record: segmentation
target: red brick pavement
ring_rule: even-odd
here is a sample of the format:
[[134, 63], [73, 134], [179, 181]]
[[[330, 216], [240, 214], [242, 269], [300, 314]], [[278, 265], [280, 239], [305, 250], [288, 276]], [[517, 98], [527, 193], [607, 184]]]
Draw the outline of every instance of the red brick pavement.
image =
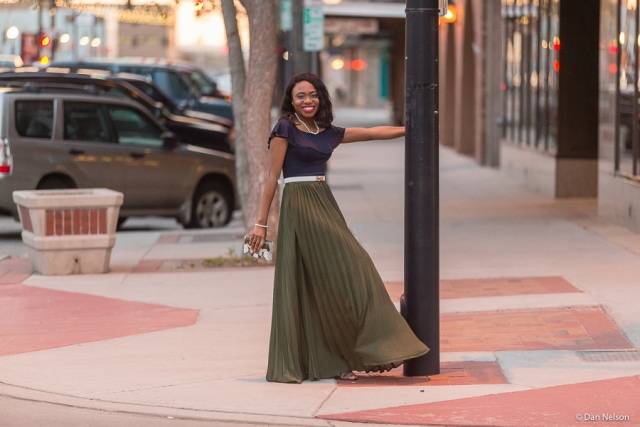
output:
[[509, 427], [518, 426], [541, 427], [558, 426], [567, 427], [591, 425], [604, 426], [638, 426], [640, 421], [640, 407], [637, 396], [640, 389], [640, 376], [626, 377], [545, 388], [429, 403], [321, 416], [318, 418], [351, 422], [398, 425], [403, 424], [433, 426], [502, 426]]

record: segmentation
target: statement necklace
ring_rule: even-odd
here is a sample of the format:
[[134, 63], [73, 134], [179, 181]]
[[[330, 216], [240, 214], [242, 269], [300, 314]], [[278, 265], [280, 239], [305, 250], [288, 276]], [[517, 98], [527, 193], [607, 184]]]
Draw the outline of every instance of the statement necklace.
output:
[[316, 127], [316, 131], [314, 132], [312, 132], [305, 122], [301, 120], [299, 116], [294, 111], [294, 114], [299, 122], [307, 129], [308, 133], [314, 134], [314, 135], [318, 134], [320, 130], [318, 125], [316, 121], [314, 119], [314, 124]]

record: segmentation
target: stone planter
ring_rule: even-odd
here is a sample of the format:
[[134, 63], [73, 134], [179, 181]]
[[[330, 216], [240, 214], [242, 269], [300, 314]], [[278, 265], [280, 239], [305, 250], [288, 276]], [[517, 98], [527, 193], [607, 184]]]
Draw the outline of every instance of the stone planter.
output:
[[99, 273], [108, 273], [112, 246], [115, 246], [115, 234], [119, 210], [123, 200], [123, 194], [109, 189], [70, 189], [68, 190], [51, 190], [17, 191], [13, 192], [13, 200], [17, 204], [22, 228], [22, 239], [27, 247], [34, 270], [42, 275], [57, 275]]

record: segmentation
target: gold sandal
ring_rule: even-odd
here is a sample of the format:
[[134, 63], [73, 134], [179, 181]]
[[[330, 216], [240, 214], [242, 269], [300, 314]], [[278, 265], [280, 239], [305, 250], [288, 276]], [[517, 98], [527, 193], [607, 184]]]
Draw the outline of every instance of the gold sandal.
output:
[[343, 372], [339, 375], [334, 378], [347, 381], [354, 381], [358, 379], [358, 377], [356, 374], [349, 370]]

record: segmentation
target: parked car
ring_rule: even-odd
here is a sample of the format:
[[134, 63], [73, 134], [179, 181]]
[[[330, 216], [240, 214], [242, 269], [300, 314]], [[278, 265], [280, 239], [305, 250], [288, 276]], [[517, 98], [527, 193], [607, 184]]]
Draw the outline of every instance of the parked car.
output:
[[229, 223], [233, 209], [239, 208], [235, 182], [235, 160], [233, 155], [183, 144], [137, 102], [120, 96], [73, 92], [34, 85], [19, 87], [0, 87], [0, 208], [0, 212], [18, 218], [17, 208], [12, 199], [12, 193], [17, 190], [76, 188], [109, 188], [124, 193], [124, 201], [120, 211], [120, 222], [130, 216], [153, 215], [173, 217], [186, 227], [196, 228], [219, 227]]
[[175, 114], [184, 115], [209, 121], [225, 126], [229, 128], [234, 128], [233, 120], [210, 113], [206, 113], [201, 111], [192, 110], [176, 104], [166, 93], [159, 88], [147, 77], [141, 75], [129, 73], [117, 73], [107, 75], [101, 78], [113, 81], [123, 81], [128, 83], [147, 95], [155, 101], [160, 102], [171, 112]]
[[0, 85], [8, 85], [21, 86], [28, 84], [44, 86], [72, 91], [86, 91], [88, 87], [94, 87], [94, 91], [99, 94], [106, 93], [118, 94], [132, 99], [140, 103], [174, 133], [185, 143], [226, 152], [233, 153], [235, 132], [231, 121], [215, 115], [178, 108], [165, 94], [142, 76], [129, 74], [125, 75], [116, 74], [112, 75], [48, 72], [47, 69], [37, 71], [27, 70], [22, 71], [18, 70], [14, 72], [0, 72]]
[[223, 97], [217, 90], [217, 84], [195, 65], [182, 62], [174, 62], [165, 60], [146, 63], [144, 58], [133, 58], [113, 59], [97, 58], [74, 61], [54, 61], [48, 66], [54, 68], [64, 68], [74, 72], [81, 70], [96, 70], [109, 71], [113, 73], [130, 73], [142, 75], [149, 78], [154, 84], [162, 90], [180, 107], [213, 114], [233, 120], [232, 104]]

